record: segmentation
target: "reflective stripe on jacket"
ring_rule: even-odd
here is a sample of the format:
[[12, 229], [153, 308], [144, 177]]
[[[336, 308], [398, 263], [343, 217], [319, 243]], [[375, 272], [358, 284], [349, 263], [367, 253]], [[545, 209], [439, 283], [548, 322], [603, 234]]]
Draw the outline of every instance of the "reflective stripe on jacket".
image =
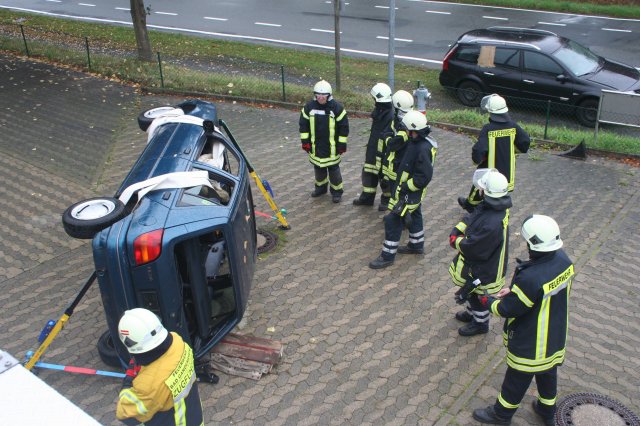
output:
[[482, 283], [473, 291], [481, 295], [485, 291], [490, 294], [498, 292], [504, 285], [508, 259], [508, 233], [509, 209], [512, 204], [509, 195], [496, 199], [492, 199], [490, 204], [485, 201], [481, 202], [473, 212], [468, 214], [456, 225], [452, 234], [459, 235], [455, 243], [455, 248], [459, 251], [452, 261], [449, 267], [449, 273], [454, 283], [459, 286], [463, 286], [467, 280], [479, 279]]
[[131, 420], [150, 426], [156, 425], [195, 426], [203, 425], [203, 414], [195, 377], [193, 350], [176, 333], [172, 333], [173, 342], [167, 351], [155, 361], [142, 367], [133, 381], [133, 387], [121, 389], [117, 406], [116, 417], [127, 424], [132, 424]]
[[417, 140], [409, 139], [398, 167], [395, 188], [392, 188], [393, 195], [389, 203], [389, 208], [392, 209], [398, 202], [401, 197], [406, 198], [406, 203], [405, 207], [408, 212], [412, 212], [417, 209], [426, 194], [428, 185], [433, 175], [433, 166], [437, 152], [437, 145], [436, 141], [428, 137], [424, 137]]
[[513, 191], [515, 182], [516, 152], [526, 153], [529, 149], [530, 141], [529, 135], [517, 124], [512, 121], [501, 123], [491, 121], [482, 127], [477, 141], [472, 148], [472, 161], [481, 168], [495, 168], [507, 178], [509, 191]]
[[309, 161], [313, 164], [320, 167], [326, 167], [340, 163], [341, 158], [340, 151], [346, 151], [349, 131], [349, 125], [346, 111], [341, 104], [332, 99], [322, 106], [315, 100], [308, 102], [301, 111], [299, 122], [300, 137], [303, 144], [310, 143]]
[[517, 370], [530, 373], [543, 372], [563, 363], [565, 355], [565, 347], [568, 328], [568, 305], [574, 271], [574, 266], [564, 251], [560, 250], [546, 254], [539, 258], [522, 263], [516, 267], [510, 292], [503, 299], [494, 301], [490, 308], [492, 313], [506, 318], [504, 326], [503, 337], [507, 350], [507, 364]]

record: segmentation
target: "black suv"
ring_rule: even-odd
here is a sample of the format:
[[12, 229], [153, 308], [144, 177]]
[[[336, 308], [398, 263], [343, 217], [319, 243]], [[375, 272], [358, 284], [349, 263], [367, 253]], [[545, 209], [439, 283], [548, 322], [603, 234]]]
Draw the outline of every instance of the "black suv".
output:
[[574, 109], [578, 121], [585, 126], [595, 126], [601, 89], [640, 93], [640, 71], [630, 66], [602, 58], [578, 43], [545, 30], [507, 27], [491, 27], [486, 29], [472, 30], [462, 35], [447, 53], [444, 59], [439, 79], [441, 85], [454, 90], [459, 100], [466, 106], [478, 106], [482, 97], [489, 93], [568, 105]]

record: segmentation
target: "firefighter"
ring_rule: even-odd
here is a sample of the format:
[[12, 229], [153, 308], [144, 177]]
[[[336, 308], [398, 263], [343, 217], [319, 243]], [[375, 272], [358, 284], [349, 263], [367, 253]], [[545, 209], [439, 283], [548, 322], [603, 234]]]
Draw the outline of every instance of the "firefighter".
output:
[[[367, 145], [365, 157], [365, 162], [362, 171], [362, 183], [363, 189], [359, 196], [353, 200], [353, 205], [373, 206], [378, 184], [379, 182], [382, 193], [381, 203], [387, 204], [389, 194], [388, 181], [382, 179], [382, 160], [385, 150], [385, 135], [391, 132], [394, 115], [394, 109], [392, 103], [391, 89], [384, 83], [378, 83], [372, 87], [370, 92], [375, 102], [375, 107], [371, 114], [372, 122], [369, 139]], [[386, 199], [384, 203], [385, 193], [387, 194]]]
[[412, 110], [414, 100], [412, 95], [408, 92], [403, 90], [398, 90], [392, 97], [392, 102], [394, 110], [394, 117], [391, 126], [390, 136], [386, 137], [384, 145], [384, 154], [382, 158], [382, 179], [381, 188], [385, 188], [382, 193], [381, 200], [378, 211], [387, 211], [388, 205], [392, 192], [391, 186], [396, 180], [397, 176], [396, 171], [405, 149], [409, 138], [406, 129], [402, 123], [402, 120], [406, 113]]
[[478, 296], [482, 294], [495, 294], [504, 286], [508, 255], [508, 231], [509, 209], [512, 205], [508, 190], [508, 183], [505, 177], [495, 169], [480, 169], [476, 174], [475, 184], [484, 199], [473, 212], [466, 215], [453, 229], [450, 235], [450, 246], [458, 251], [449, 267], [449, 272], [455, 285], [460, 286], [455, 298], [458, 304], [466, 303], [466, 309], [457, 313], [454, 318], [467, 324], [458, 329], [460, 336], [471, 336], [488, 332], [490, 314], [487, 308], [482, 306]]
[[[389, 202], [390, 212], [384, 217], [385, 231], [385, 238], [381, 254], [375, 259], [369, 263], [370, 268], [375, 269], [385, 268], [393, 264], [396, 254], [424, 254], [424, 233], [421, 203], [426, 194], [428, 184], [432, 178], [434, 162], [437, 150], [437, 143], [429, 137], [430, 129], [425, 115], [417, 111], [408, 111], [401, 121], [406, 129], [409, 140], [407, 147], [397, 169], [397, 179], [392, 185], [393, 197]], [[409, 240], [406, 246], [399, 246], [402, 231], [405, 226], [409, 229]]]
[[491, 297], [482, 298], [492, 313], [505, 319], [503, 336], [507, 351], [507, 369], [500, 392], [494, 405], [474, 410], [473, 418], [483, 423], [496, 424], [509, 424], [535, 375], [539, 398], [533, 401], [533, 409], [546, 425], [553, 425], [557, 398], [557, 368], [564, 362], [568, 322], [568, 306], [574, 268], [572, 262], [561, 248], [563, 244], [557, 223], [550, 217], [542, 215], [532, 215], [523, 222], [521, 234], [527, 242], [529, 251], [529, 260], [518, 264], [510, 287], [506, 287], [497, 293], [498, 299]]
[[[509, 185], [509, 192], [513, 192], [515, 180], [516, 152], [526, 153], [529, 149], [530, 141], [529, 134], [510, 118], [505, 99], [495, 93], [484, 97], [481, 102], [481, 108], [489, 112], [489, 123], [485, 124], [481, 130], [477, 140], [472, 149], [472, 161], [480, 168], [495, 168], [507, 178]], [[472, 186], [469, 195], [465, 197], [458, 197], [458, 202], [461, 207], [470, 212], [483, 200], [476, 187]]]
[[196, 380], [193, 351], [178, 334], [168, 332], [154, 313], [141, 307], [125, 311], [119, 322], [118, 329], [119, 337], [132, 357], [119, 396], [116, 414], [117, 419], [128, 425], [157, 425], [166, 426], [173, 425], [190, 426], [203, 425], [203, 415]]
[[346, 152], [349, 127], [347, 113], [341, 104], [333, 99], [331, 86], [326, 80], [321, 80], [314, 85], [314, 99], [308, 102], [301, 111], [299, 122], [299, 127], [302, 144], [302, 149], [308, 153], [309, 161], [314, 165], [315, 179], [315, 188], [310, 197], [317, 197], [326, 193], [329, 185], [333, 203], [340, 203], [343, 192], [343, 183], [339, 165], [341, 160], [341, 156]]

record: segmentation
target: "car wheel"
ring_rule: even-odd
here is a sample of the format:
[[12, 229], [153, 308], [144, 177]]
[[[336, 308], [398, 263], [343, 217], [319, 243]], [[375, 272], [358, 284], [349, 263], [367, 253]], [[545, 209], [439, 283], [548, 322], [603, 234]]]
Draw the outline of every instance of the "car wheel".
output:
[[150, 109], [143, 112], [139, 114], [138, 119], [138, 123], [141, 130], [146, 132], [153, 120], [159, 117], [169, 114], [174, 111], [178, 110], [180, 109], [169, 106], [164, 107], [159, 107]]
[[62, 216], [63, 227], [68, 235], [74, 238], [83, 239], [91, 239], [98, 232], [116, 222], [124, 216], [125, 208], [124, 204], [118, 199], [109, 197], [99, 197], [85, 200], [74, 204], [67, 208]]
[[461, 103], [467, 106], [478, 107], [480, 104], [481, 99], [483, 95], [481, 88], [478, 84], [472, 81], [463, 81], [457, 88], [456, 92], [457, 96]]
[[599, 104], [599, 99], [588, 99], [581, 102], [577, 105], [576, 110], [576, 117], [579, 123], [584, 126], [589, 127], [595, 127], [596, 122], [597, 118], [597, 112]]
[[103, 362], [109, 366], [117, 368], [122, 368], [123, 364], [119, 357], [114, 344], [113, 340], [109, 331], [108, 330], [102, 334], [98, 340], [97, 345], [97, 349], [100, 357]]

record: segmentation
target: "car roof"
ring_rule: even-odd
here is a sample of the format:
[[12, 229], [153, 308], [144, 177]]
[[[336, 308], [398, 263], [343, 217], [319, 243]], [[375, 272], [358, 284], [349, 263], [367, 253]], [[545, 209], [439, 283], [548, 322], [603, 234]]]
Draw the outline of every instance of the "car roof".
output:
[[498, 26], [484, 29], [476, 29], [463, 34], [458, 40], [458, 43], [473, 44], [489, 44], [493, 45], [500, 44], [507, 46], [518, 46], [546, 52], [553, 52], [568, 42], [569, 40], [550, 31], [526, 28], [510, 27], [496, 27]]

